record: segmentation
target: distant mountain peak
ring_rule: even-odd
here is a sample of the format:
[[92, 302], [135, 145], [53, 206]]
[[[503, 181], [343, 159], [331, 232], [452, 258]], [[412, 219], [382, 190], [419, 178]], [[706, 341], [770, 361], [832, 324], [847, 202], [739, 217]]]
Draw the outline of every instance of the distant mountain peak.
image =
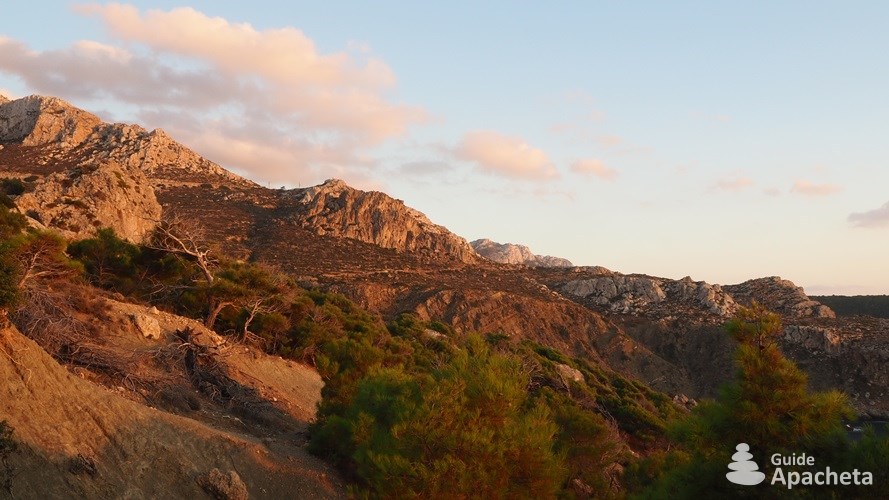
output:
[[474, 250], [483, 257], [494, 262], [512, 264], [521, 264], [540, 267], [572, 267], [573, 265], [569, 260], [562, 258], [550, 256], [542, 256], [532, 253], [527, 246], [510, 243], [500, 244], [489, 239], [480, 239], [470, 242]]

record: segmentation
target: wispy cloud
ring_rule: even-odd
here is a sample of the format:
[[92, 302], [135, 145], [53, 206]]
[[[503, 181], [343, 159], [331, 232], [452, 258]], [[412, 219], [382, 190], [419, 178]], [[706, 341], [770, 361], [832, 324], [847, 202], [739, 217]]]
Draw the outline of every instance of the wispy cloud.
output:
[[530, 145], [519, 137], [508, 136], [495, 131], [472, 131], [465, 134], [463, 138], [454, 151], [455, 155], [460, 159], [474, 163], [483, 171], [509, 178], [535, 180], [552, 180], [559, 177], [558, 172], [544, 151]]
[[884, 227], [889, 226], [889, 202], [888, 202], [878, 208], [860, 213], [853, 213], [848, 216], [848, 221], [855, 226], [860, 227]]
[[753, 186], [756, 183], [748, 177], [742, 176], [736, 176], [732, 177], [727, 177], [717, 180], [711, 187], [712, 190], [730, 191], [734, 192], [743, 190]]
[[604, 180], [612, 181], [616, 178], [618, 173], [616, 170], [606, 166], [603, 162], [597, 159], [582, 159], [572, 163], [570, 167], [571, 171], [580, 175], [597, 177]]
[[396, 76], [384, 61], [372, 56], [368, 45], [351, 42], [343, 52], [321, 53], [310, 38], [296, 28], [258, 30], [246, 23], [235, 23], [188, 8], [142, 11], [132, 6], [114, 3], [105, 5], [92, 4], [74, 8], [79, 14], [98, 17], [118, 46], [85, 40], [57, 50], [36, 51], [16, 40], [0, 37], [0, 71], [15, 75], [33, 90], [73, 100], [113, 100], [130, 106], [139, 117], [151, 117], [150, 125], [160, 126], [210, 158], [259, 179], [295, 183], [313, 176], [343, 175], [348, 178], [367, 176], [370, 161], [365, 152], [387, 140], [404, 134], [411, 126], [426, 121], [429, 113], [420, 108], [391, 101], [386, 95], [395, 87]]
[[790, 192], [806, 196], [818, 197], [831, 195], [842, 191], [842, 186], [828, 183], [822, 184], [813, 183], [806, 180], [798, 180], [793, 185]]
[[448, 162], [437, 160], [430, 160], [428, 161], [412, 161], [401, 164], [398, 170], [401, 174], [413, 176], [439, 175], [453, 170], [452, 166]]

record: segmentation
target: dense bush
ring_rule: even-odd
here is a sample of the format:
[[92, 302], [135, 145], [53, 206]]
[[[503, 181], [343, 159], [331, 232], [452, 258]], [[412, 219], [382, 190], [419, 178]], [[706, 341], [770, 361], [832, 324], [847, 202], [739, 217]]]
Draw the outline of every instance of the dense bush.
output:
[[443, 366], [428, 373], [410, 373], [399, 367], [373, 369], [359, 381], [351, 405], [341, 414], [325, 415], [312, 442], [312, 449], [348, 466], [372, 492], [382, 496], [430, 497], [545, 498], [554, 496], [565, 480], [564, 458], [556, 454], [553, 444], [558, 429], [547, 407], [530, 399], [526, 390], [528, 376], [515, 358], [492, 352], [480, 337], [472, 337]]

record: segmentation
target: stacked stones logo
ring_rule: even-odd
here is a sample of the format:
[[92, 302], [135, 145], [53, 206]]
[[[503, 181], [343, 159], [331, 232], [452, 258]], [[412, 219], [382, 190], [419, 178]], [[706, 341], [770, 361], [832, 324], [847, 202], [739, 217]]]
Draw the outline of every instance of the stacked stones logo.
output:
[[756, 485], [761, 483], [765, 478], [765, 474], [759, 471], [756, 462], [752, 460], [753, 455], [749, 453], [749, 445], [745, 443], [741, 443], [736, 446], [737, 452], [732, 455], [732, 462], [727, 467], [732, 471], [726, 474], [727, 479], [734, 484], [743, 485]]

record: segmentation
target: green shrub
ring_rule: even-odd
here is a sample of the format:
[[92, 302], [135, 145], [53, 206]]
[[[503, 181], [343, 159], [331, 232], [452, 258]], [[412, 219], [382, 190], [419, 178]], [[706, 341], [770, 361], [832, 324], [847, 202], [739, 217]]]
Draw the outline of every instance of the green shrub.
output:
[[554, 438], [558, 430], [547, 407], [530, 401], [526, 391], [527, 377], [517, 359], [491, 351], [480, 337], [472, 337], [444, 366], [428, 373], [410, 373], [399, 367], [373, 369], [358, 381], [354, 396], [341, 413], [329, 416], [318, 424], [311, 448], [348, 467], [373, 494], [385, 497], [467, 497], [504, 498], [527, 497], [544, 498], [553, 497], [565, 480], [565, 467], [562, 459], [553, 449]]
[[6, 195], [11, 196], [15, 196], [23, 194], [26, 190], [26, 187], [22, 180], [15, 178], [5, 178], [0, 181], [0, 192]]

